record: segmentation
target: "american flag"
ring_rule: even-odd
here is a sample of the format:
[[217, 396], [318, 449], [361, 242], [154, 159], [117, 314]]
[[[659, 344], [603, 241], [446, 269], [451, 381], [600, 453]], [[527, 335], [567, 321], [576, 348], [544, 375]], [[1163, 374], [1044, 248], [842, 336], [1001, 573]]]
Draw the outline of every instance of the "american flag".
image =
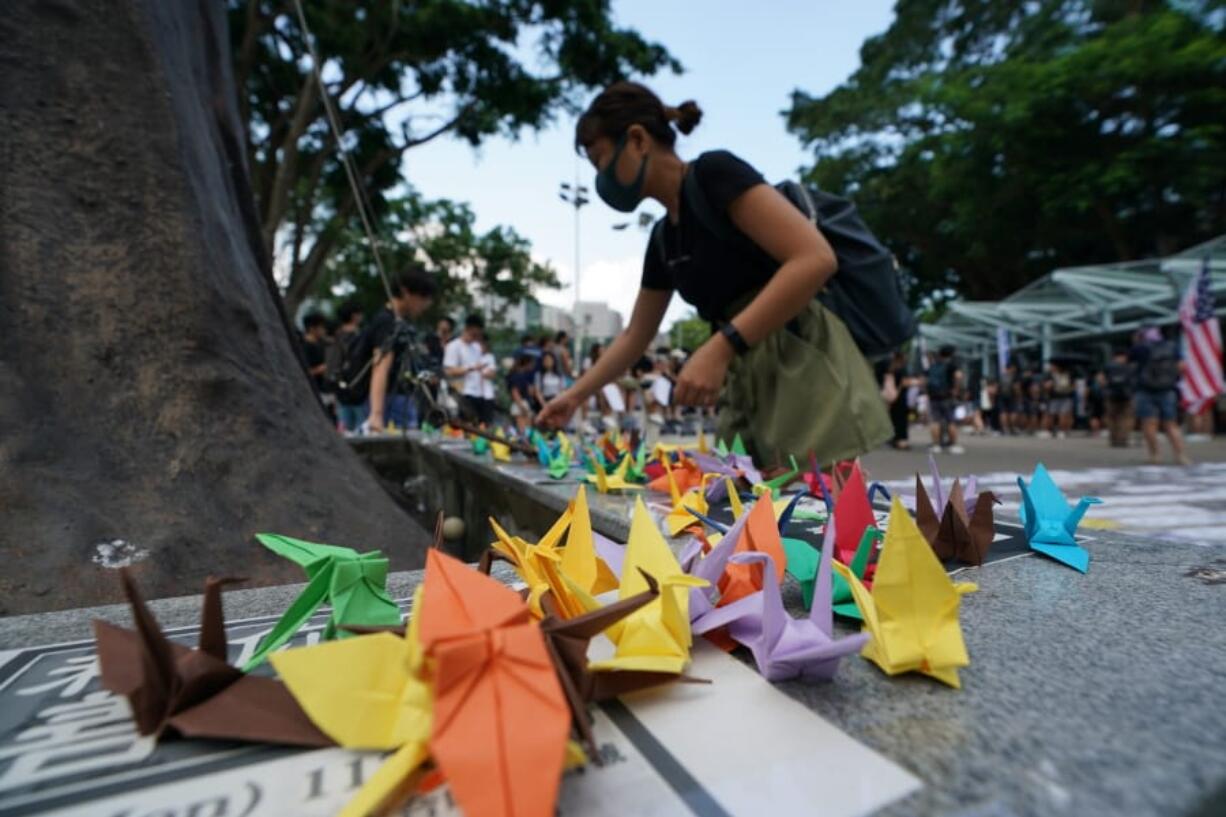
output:
[[1179, 314], [1183, 329], [1185, 370], [1180, 381], [1181, 400], [1190, 414], [1198, 414], [1218, 395], [1226, 391], [1223, 375], [1221, 330], [1218, 318], [1214, 315], [1215, 305], [1211, 291], [1210, 262], [1206, 256], [1199, 272], [1189, 286], [1181, 302]]

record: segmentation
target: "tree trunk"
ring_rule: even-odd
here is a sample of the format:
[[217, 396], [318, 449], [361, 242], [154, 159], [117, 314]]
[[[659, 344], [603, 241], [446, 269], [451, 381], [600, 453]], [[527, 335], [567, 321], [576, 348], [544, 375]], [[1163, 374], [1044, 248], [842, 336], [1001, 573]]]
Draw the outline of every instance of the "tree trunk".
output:
[[297, 357], [273, 282], [248, 181], [242, 128], [237, 112], [223, 4], [211, 0], [115, 0], [13, 0], [0, 20], [0, 121], [0, 401], [1, 615], [119, 601], [117, 578], [107, 566], [133, 559], [141, 586], [153, 597], [198, 592], [206, 575], [238, 575], [260, 585], [303, 579], [300, 569], [257, 546], [252, 534], [267, 531], [386, 552], [397, 569], [421, 565], [428, 537], [392, 501], [322, 416]]

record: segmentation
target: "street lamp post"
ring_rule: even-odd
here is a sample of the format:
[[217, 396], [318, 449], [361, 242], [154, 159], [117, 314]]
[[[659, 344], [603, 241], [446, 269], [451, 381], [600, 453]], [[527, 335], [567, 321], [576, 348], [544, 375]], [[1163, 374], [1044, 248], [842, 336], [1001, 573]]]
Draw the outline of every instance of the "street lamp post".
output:
[[574, 294], [575, 352], [573, 361], [576, 369], [572, 374], [576, 374], [582, 369], [581, 360], [584, 330], [584, 326], [579, 314], [580, 292], [580, 208], [589, 202], [587, 187], [579, 184], [577, 165], [574, 185], [563, 181], [560, 185], [559, 196], [563, 202], [574, 208]]

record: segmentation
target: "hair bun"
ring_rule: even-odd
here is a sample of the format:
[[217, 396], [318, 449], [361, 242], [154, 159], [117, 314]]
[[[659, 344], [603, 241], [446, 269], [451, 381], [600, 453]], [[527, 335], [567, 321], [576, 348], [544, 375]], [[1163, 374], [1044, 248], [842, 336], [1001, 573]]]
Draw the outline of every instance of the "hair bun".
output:
[[702, 118], [702, 111], [695, 101], [688, 100], [676, 107], [665, 107], [666, 118], [675, 124], [676, 129], [681, 133], [688, 135], [695, 128]]

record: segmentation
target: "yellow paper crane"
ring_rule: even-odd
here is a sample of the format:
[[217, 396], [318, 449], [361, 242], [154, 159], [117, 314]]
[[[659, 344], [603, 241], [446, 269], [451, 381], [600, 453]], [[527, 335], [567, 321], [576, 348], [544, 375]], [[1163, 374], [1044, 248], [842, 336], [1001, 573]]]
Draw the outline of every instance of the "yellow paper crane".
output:
[[679, 489], [672, 469], [666, 463], [665, 468], [668, 479], [673, 506], [665, 521], [670, 535], [674, 537], [686, 528], [700, 522], [688, 509], [692, 509], [703, 515], [709, 514], [709, 508], [705, 494], [706, 477], [703, 478], [702, 484], [691, 489], [682, 494]]
[[[596, 595], [618, 588], [617, 579], [608, 566], [596, 553], [585, 489], [581, 486], [566, 510], [535, 545], [519, 537], [509, 535], [492, 517], [489, 522], [498, 539], [491, 546], [509, 560], [529, 589], [528, 604], [535, 617], [543, 618], [547, 611], [541, 607], [542, 596], [549, 591], [561, 617], [571, 618], [587, 611], [585, 603], [575, 597], [576, 588], [589, 595]], [[567, 536], [565, 548], [558, 548], [564, 532]]]
[[961, 595], [977, 590], [973, 583], [954, 583], [950, 578], [896, 495], [892, 504], [884, 541], [870, 592], [847, 567], [836, 561], [833, 566], [849, 584], [864, 621], [864, 627], [873, 637], [860, 653], [889, 675], [916, 670], [956, 688], [961, 688], [957, 668], [969, 665], [969, 658], [963, 639], [958, 612]]
[[396, 799], [412, 773], [427, 756], [433, 716], [433, 694], [426, 677], [424, 656], [420, 645], [418, 616], [422, 591], [420, 586], [415, 594], [409, 626], [404, 637], [387, 632], [321, 643], [272, 653], [269, 660], [313, 724], [344, 748], [395, 751], [340, 812], [340, 817], [359, 817], [378, 812], [383, 805]]
[[[568, 509], [571, 516], [565, 548], [562, 553], [560, 565], [563, 573], [588, 594], [597, 595], [618, 588], [618, 580], [608, 566], [596, 553], [593, 533], [585, 489], [581, 484]], [[576, 611], [567, 617], [583, 612], [582, 606], [576, 604]], [[560, 588], [554, 588], [555, 597], [564, 591]]]
[[630, 457], [623, 457], [612, 473], [606, 472], [594, 449], [590, 454], [594, 472], [585, 476], [586, 481], [594, 483], [599, 493], [604, 494], [612, 490], [639, 490], [642, 486], [628, 482], [626, 478], [630, 461]]
[[[504, 462], [511, 462], [511, 450], [509, 445], [504, 442], [492, 441], [491, 439], [490, 444], [491, 453], [495, 461]], [[495, 433], [499, 440], [505, 440], [506, 438], [503, 431], [500, 427]]]
[[618, 599], [625, 599], [649, 589], [641, 570], [657, 580], [660, 590], [659, 597], [608, 629], [605, 634], [617, 645], [614, 658], [590, 663], [590, 670], [637, 670], [674, 673], [681, 673], [689, 662], [692, 639], [688, 609], [690, 588], [708, 586], [706, 581], [685, 574], [640, 499], [636, 499], [626, 551]]

